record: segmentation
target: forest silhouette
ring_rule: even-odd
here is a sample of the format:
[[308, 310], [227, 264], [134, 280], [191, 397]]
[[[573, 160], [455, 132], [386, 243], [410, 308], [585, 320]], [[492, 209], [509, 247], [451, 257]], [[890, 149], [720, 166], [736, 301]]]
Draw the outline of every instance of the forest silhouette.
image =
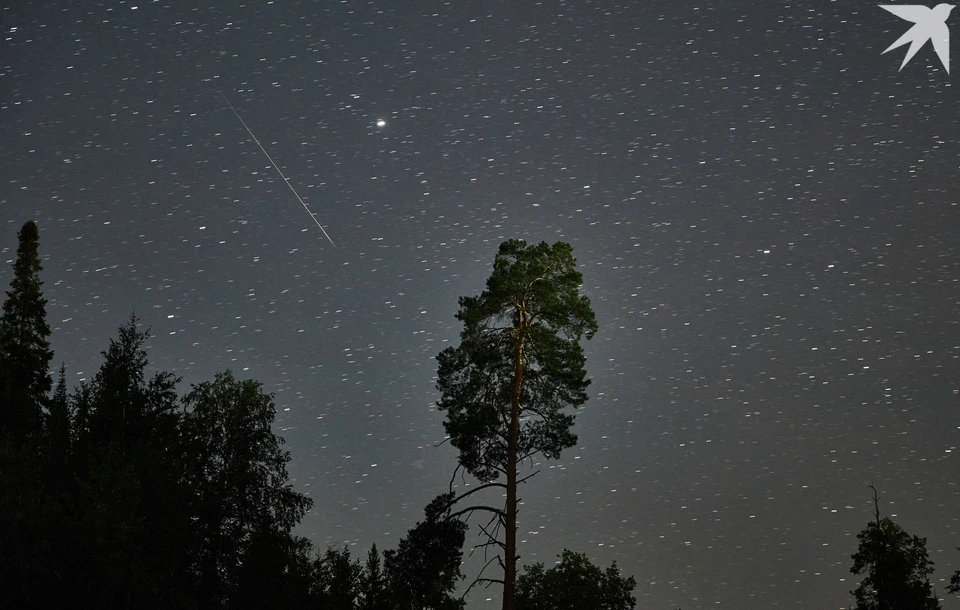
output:
[[[168, 372], [149, 373], [145, 346], [151, 334], [133, 314], [104, 349], [98, 373], [71, 390], [66, 383], [66, 365], [61, 363], [55, 385], [50, 368], [54, 360], [42, 286], [38, 227], [32, 220], [21, 228], [13, 276], [0, 319], [0, 608], [195, 609], [440, 610], [465, 608], [461, 567], [469, 512], [453, 511], [454, 493], [440, 493], [395, 548], [381, 552], [374, 544], [361, 562], [346, 547], [321, 550], [292, 530], [312, 507], [312, 500], [289, 484], [287, 468], [291, 456], [272, 429], [277, 407], [258, 381], [236, 379], [230, 370], [215, 374], [213, 380], [196, 384], [182, 397], [175, 391], [180, 378]], [[563, 596], [573, 607], [634, 608], [634, 578], [623, 578], [614, 565], [603, 573], [584, 556], [567, 552], [558, 566], [545, 571], [539, 563], [517, 581], [520, 607], [538, 608], [541, 581], [565, 569], [566, 581], [578, 591]]]
[[[503, 242], [483, 295], [460, 299], [461, 345], [439, 354], [438, 410], [447, 414], [446, 429], [460, 455], [453, 473], [467, 471], [484, 483], [475, 490], [501, 488], [506, 504], [457, 506], [474, 491], [458, 495], [451, 489], [438, 494], [394, 549], [381, 551], [373, 544], [364, 558], [354, 557], [346, 547], [321, 549], [292, 531], [314, 503], [290, 484], [286, 467], [291, 458], [272, 428], [277, 407], [258, 381], [236, 379], [229, 369], [177, 396], [179, 377], [167, 372], [149, 373], [145, 346], [151, 334], [132, 314], [105, 348], [97, 374], [70, 390], [62, 363], [55, 384], [50, 368], [54, 358], [42, 289], [38, 226], [32, 220], [21, 227], [13, 275], [0, 318], [0, 609], [38, 608], [123, 609], [460, 610], [474, 585], [502, 585], [504, 610], [632, 610], [636, 580], [622, 575], [615, 563], [603, 570], [583, 555], [565, 549], [554, 566], [528, 565], [518, 575], [516, 541], [507, 534], [515, 525], [517, 466], [538, 452], [550, 460], [577, 441], [563, 407], [583, 404], [587, 384], [579, 338], [597, 331], [588, 299], [578, 294], [580, 279], [568, 244], [528, 246], [518, 239]], [[865, 576], [853, 594], [858, 610], [934, 610], [941, 607], [929, 581], [933, 569], [922, 538], [910, 535], [888, 518], [881, 518], [875, 490], [875, 517], [860, 534], [851, 572]], [[486, 542], [473, 547], [491, 551], [505, 578], [475, 576], [467, 587], [462, 569], [469, 518], [481, 511], [494, 515], [480, 530]], [[960, 573], [953, 574], [948, 592], [960, 591]], [[539, 418], [521, 423], [521, 405]]]

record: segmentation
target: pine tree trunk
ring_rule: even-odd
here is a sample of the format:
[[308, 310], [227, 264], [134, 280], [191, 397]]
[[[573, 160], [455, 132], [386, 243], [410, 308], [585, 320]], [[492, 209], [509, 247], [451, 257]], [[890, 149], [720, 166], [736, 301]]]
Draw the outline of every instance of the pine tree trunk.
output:
[[518, 312], [516, 320], [516, 329], [519, 337], [516, 351], [512, 398], [507, 460], [507, 496], [506, 507], [505, 560], [503, 602], [502, 610], [514, 610], [515, 589], [517, 565], [516, 537], [517, 529], [517, 462], [520, 410], [520, 401], [523, 371], [523, 337], [525, 328], [523, 312]]

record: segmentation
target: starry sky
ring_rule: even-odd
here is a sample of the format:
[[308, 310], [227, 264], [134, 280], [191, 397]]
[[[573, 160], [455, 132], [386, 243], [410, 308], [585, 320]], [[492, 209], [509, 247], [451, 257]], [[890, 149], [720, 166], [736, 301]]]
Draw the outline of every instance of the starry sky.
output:
[[[277, 431], [287, 439], [293, 482], [316, 502], [298, 531], [320, 544], [393, 547], [435, 495], [446, 489], [456, 460], [435, 407], [436, 353], [458, 340], [457, 297], [480, 293], [502, 240], [571, 242], [601, 329], [586, 346], [591, 397], [576, 421], [579, 442], [524, 486], [519, 528], [521, 562], [552, 562], [564, 546], [637, 577], [638, 609], [842, 608], [858, 580], [849, 571], [858, 533], [872, 517], [869, 482], [881, 489], [881, 511], [928, 540], [938, 591], [960, 563], [957, 466], [960, 384], [960, 209], [955, 191], [960, 136], [955, 89], [929, 44], [898, 73], [906, 48], [881, 54], [910, 24], [870, 3], [623, 0], [306, 1], [188, 2], [145, 0], [97, 2], [8, 0], [0, 8], [0, 283], [9, 285], [18, 229], [28, 218], [38, 221], [53, 345], [73, 384], [94, 375], [109, 339], [134, 310], [152, 330], [150, 365], [183, 376], [182, 391], [226, 368], [261, 381], [278, 404]], [[222, 91], [309, 207], [305, 210], [216, 89]], [[470, 608], [494, 607], [498, 591], [471, 592]]]

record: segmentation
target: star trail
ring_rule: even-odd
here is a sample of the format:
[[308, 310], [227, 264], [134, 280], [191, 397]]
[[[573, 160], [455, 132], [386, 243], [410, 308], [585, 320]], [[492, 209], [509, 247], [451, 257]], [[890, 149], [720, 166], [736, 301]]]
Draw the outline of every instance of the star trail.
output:
[[[184, 389], [227, 368], [274, 391], [294, 485], [316, 502], [298, 530], [319, 545], [347, 543], [359, 557], [373, 543], [388, 549], [421, 517], [424, 504], [447, 487], [456, 461], [435, 408], [436, 354], [458, 340], [457, 297], [480, 294], [500, 242], [510, 238], [571, 244], [601, 329], [586, 348], [590, 398], [577, 417], [578, 446], [535, 465], [543, 471], [520, 489], [520, 563], [552, 562], [564, 546], [636, 577], [638, 609], [846, 608], [859, 579], [849, 572], [857, 534], [873, 516], [869, 483], [882, 491], [884, 513], [927, 540], [939, 593], [960, 564], [957, 471], [960, 418], [960, 210], [958, 203], [958, 97], [929, 43], [899, 71], [906, 48], [882, 53], [910, 25], [874, 4], [850, 2], [409, 1], [29, 2], [0, 3], [0, 283], [9, 285], [18, 229], [29, 218], [38, 221], [55, 365], [65, 361], [71, 386], [94, 374], [110, 338], [134, 310], [152, 330], [150, 367], [182, 375]], [[471, 591], [467, 608], [499, 608], [495, 587]], [[214, 76], [231, 110], [232, 117], [206, 80]]]

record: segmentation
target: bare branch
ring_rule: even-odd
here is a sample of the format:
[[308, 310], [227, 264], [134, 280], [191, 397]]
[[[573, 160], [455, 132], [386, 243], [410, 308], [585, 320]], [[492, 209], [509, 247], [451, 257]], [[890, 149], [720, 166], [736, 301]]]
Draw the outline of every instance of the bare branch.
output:
[[875, 506], [875, 523], [879, 528], [880, 520], [879, 501], [880, 497], [877, 490], [872, 483], [868, 485], [873, 491], [873, 499]]
[[482, 578], [482, 574], [491, 563], [495, 560], [499, 561], [502, 566], [499, 554], [488, 561], [480, 571], [475, 579], [467, 588], [461, 596], [460, 599], [462, 601], [474, 586], [482, 582], [486, 582], [488, 586], [497, 583], [503, 584], [502, 580], [486, 578]]
[[461, 469], [462, 465], [458, 462], [457, 465], [454, 470], [450, 481], [449, 488], [449, 492], [453, 494], [453, 485], [458, 471]]
[[487, 557], [486, 552], [486, 548], [493, 546], [498, 546], [505, 549], [505, 545], [498, 540], [492, 539], [484, 543], [475, 545], [471, 550], [469, 556], [473, 557], [472, 556], [476, 550], [483, 548], [485, 552], [484, 555], [484, 560]]
[[540, 470], [537, 470], [521, 479], [517, 481], [518, 485], [525, 482], [540, 472]]
[[532, 458], [542, 452], [538, 449], [534, 449], [518, 457], [518, 464], [523, 462], [528, 459], [531, 459], [531, 465], [532, 463]]
[[[479, 526], [484, 535], [488, 536], [488, 543], [483, 544], [484, 552], [484, 559], [486, 560], [487, 556], [488, 546], [496, 545], [506, 550], [505, 543], [501, 542], [497, 537], [501, 527], [505, 522], [503, 516], [496, 515], [484, 526]], [[496, 525], [491, 533], [487, 529], [490, 524], [495, 518], [497, 521]]]
[[491, 584], [499, 584], [503, 585], [504, 583], [505, 582], [501, 579], [497, 579], [483, 578], [478, 581], [479, 582], [486, 582], [488, 586], [484, 587], [488, 589]]
[[[496, 508], [483, 505], [479, 505], [466, 508], [451, 514], [446, 519], [453, 519], [461, 515], [469, 512], [471, 514], [476, 511], [481, 510], [492, 512], [499, 515], [505, 515], [505, 512], [501, 509]], [[469, 519], [468, 515], [467, 519]]]
[[534, 460], [534, 456], [542, 452], [536, 451], [531, 453], [524, 456], [523, 460], [519, 460], [517, 464], [522, 464], [525, 460], [529, 459], [530, 461], [530, 467], [532, 468], [535, 464]]
[[504, 483], [495, 482], [491, 482], [482, 485], [466, 492], [451, 501], [450, 504], [451, 506], [474, 493], [490, 487], [498, 487], [504, 489], [508, 486]]
[[488, 546], [500, 546], [501, 548], [505, 548], [505, 543], [497, 539], [496, 534], [499, 529], [500, 525], [499, 522], [495, 528], [494, 527], [493, 533], [488, 532], [485, 526], [479, 526], [483, 532], [488, 537], [488, 541], [484, 543], [475, 545], [474, 550], [487, 547]]

